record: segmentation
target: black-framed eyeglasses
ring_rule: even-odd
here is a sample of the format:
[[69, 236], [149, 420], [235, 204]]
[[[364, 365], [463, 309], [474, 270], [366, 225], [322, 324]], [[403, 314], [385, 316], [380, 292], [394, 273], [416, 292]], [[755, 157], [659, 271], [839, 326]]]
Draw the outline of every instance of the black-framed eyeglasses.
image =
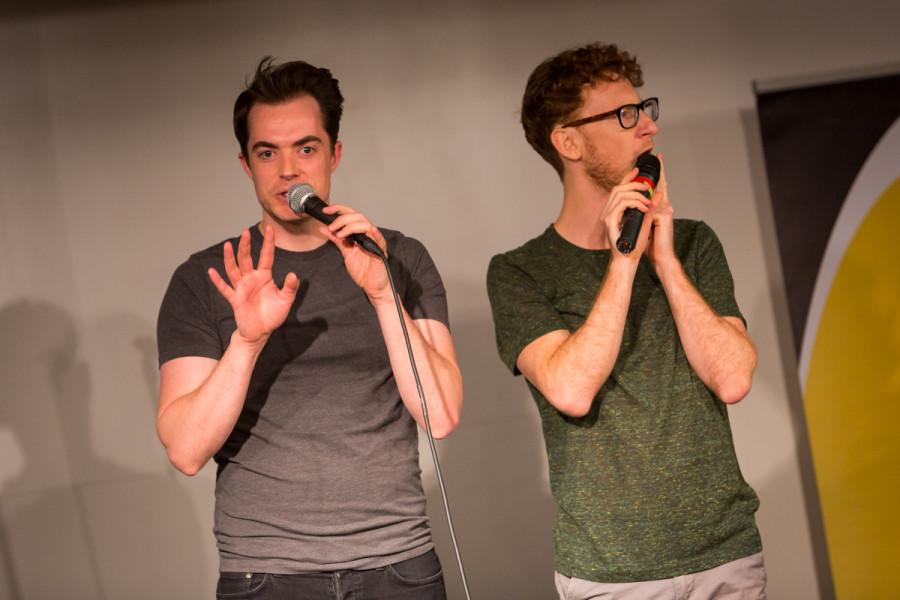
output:
[[629, 129], [635, 127], [639, 120], [640, 112], [643, 111], [652, 121], [656, 121], [659, 116], [659, 102], [657, 97], [652, 97], [635, 104], [627, 104], [610, 111], [578, 119], [561, 125], [561, 127], [575, 127], [612, 117], [614, 115], [616, 116], [620, 125], [624, 129]]

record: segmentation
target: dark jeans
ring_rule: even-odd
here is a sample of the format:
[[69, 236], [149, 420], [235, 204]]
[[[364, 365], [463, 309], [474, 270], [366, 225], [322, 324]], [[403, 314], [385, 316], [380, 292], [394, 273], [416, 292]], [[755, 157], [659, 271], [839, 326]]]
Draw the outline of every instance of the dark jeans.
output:
[[349, 570], [282, 575], [282, 574], [221, 572], [215, 594], [218, 600], [393, 600], [446, 600], [446, 596], [440, 562], [434, 550], [420, 556], [383, 567], [369, 570]]

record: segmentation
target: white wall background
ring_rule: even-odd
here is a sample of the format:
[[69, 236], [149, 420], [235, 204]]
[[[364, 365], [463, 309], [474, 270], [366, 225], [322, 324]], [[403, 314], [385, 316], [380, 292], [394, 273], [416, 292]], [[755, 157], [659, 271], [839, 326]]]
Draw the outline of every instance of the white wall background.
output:
[[[261, 55], [301, 58], [333, 69], [348, 101], [341, 133], [346, 147], [332, 197], [361, 209], [377, 222], [425, 240], [448, 287], [453, 330], [467, 387], [463, 421], [455, 435], [438, 443], [474, 599], [552, 598], [552, 507], [537, 413], [522, 381], [512, 378], [497, 359], [483, 279], [489, 258], [539, 233], [556, 215], [561, 195], [556, 175], [525, 143], [516, 114], [526, 78], [538, 61], [567, 47], [593, 40], [615, 41], [638, 55], [645, 68], [645, 94], [662, 98], [660, 148], [665, 154], [676, 214], [709, 221], [724, 242], [737, 284], [738, 297], [761, 355], [752, 393], [731, 412], [738, 457], [763, 503], [759, 515], [773, 600], [829, 597], [817, 581], [828, 568], [821, 551], [782, 293], [756, 125], [751, 81], [866, 70], [900, 62], [900, 5], [890, 0], [754, 3], [735, 0], [447, 3], [259, 0], [255, 2], [104, 3], [94, 8], [0, 9], [0, 532], [0, 599], [212, 598], [218, 562], [211, 532], [213, 468], [190, 480], [171, 469], [155, 436], [156, 377], [155, 316], [171, 272], [187, 255], [253, 224], [260, 214], [249, 183], [238, 165], [230, 121], [233, 100]], [[433, 521], [452, 599], [462, 598], [428, 456], [422, 458]]]

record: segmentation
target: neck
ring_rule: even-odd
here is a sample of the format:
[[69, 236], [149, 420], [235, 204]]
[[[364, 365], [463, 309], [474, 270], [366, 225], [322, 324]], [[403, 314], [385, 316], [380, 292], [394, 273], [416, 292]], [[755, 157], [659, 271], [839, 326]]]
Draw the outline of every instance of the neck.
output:
[[306, 216], [296, 221], [284, 221], [274, 218], [268, 213], [264, 211], [259, 225], [260, 231], [264, 234], [267, 226], [271, 224], [275, 237], [275, 246], [288, 251], [300, 252], [313, 250], [321, 246], [329, 240], [319, 232], [319, 228], [325, 225], [309, 216]]
[[609, 199], [609, 191], [601, 188], [588, 178], [574, 176], [567, 170], [563, 180], [564, 194], [562, 209], [554, 225], [557, 232], [565, 239], [575, 245], [587, 249], [608, 249], [610, 245], [602, 219]]

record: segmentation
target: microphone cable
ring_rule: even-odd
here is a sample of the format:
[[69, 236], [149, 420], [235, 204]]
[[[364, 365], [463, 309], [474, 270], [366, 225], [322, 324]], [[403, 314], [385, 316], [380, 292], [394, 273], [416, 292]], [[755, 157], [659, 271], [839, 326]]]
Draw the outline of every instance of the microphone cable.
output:
[[[402, 306], [388, 262], [388, 258], [371, 238], [362, 234], [352, 234], [347, 237], [373, 255], [381, 259], [386, 269], [394, 301], [404, 338], [421, 406], [425, 428], [448, 524], [451, 540], [459, 568], [466, 600], [471, 600], [460, 553], [453, 525], [447, 496], [433, 436], [424, 392], [416, 364], [412, 347], [404, 317]], [[316, 193], [313, 187], [307, 183], [300, 183], [291, 187], [286, 194], [290, 208], [298, 214], [305, 213], [327, 225], [333, 222], [337, 216], [324, 213], [325, 203]]]
[[466, 600], [471, 600], [463, 565], [454, 529], [447, 496], [433, 436], [424, 392], [418, 371], [408, 331], [403, 314], [402, 305], [385, 255], [381, 254], [381, 258], [384, 264], [388, 277], [401, 326], [422, 410], [428, 442], [444, 507], [451, 540], [459, 569]]

